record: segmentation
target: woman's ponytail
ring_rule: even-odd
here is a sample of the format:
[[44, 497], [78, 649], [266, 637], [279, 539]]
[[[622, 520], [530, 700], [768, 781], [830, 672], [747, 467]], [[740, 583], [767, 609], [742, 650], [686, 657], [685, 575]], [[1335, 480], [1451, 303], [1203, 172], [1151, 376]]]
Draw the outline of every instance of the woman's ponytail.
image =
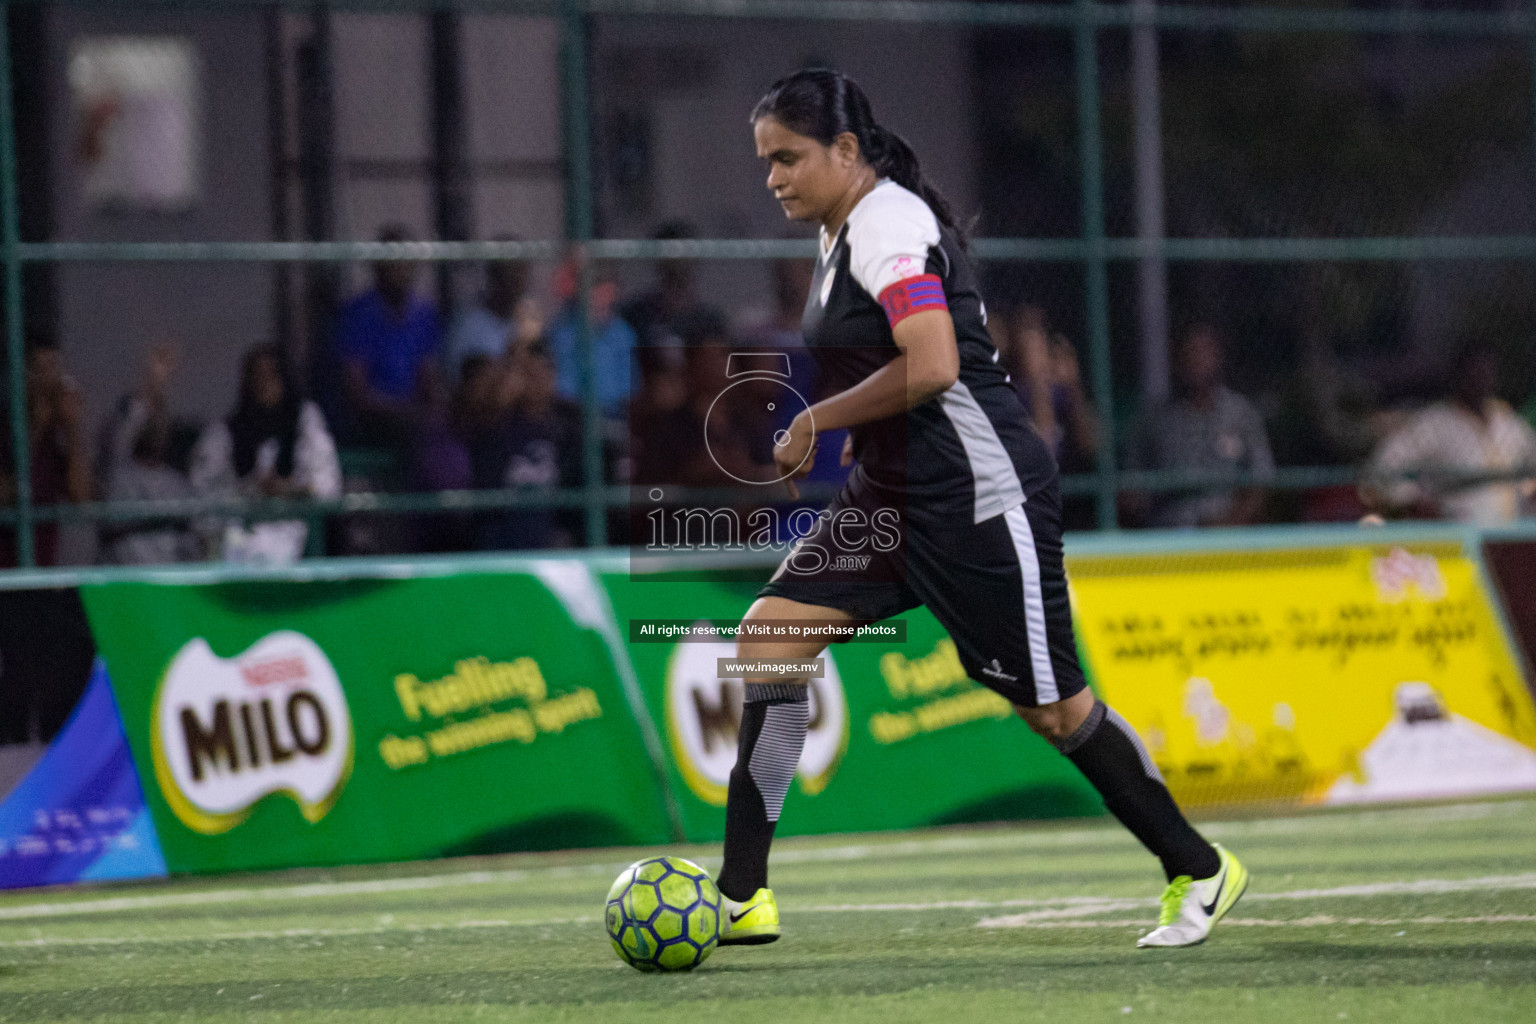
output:
[[905, 139], [876, 122], [868, 98], [856, 82], [838, 72], [824, 69], [801, 70], [776, 82], [754, 108], [750, 119], [754, 122], [769, 116], [791, 131], [830, 147], [837, 136], [847, 131], [857, 138], [863, 159], [880, 175], [919, 195], [926, 202], [942, 225], [954, 232], [963, 247], [967, 244], [966, 231], [959, 225], [947, 200], [923, 175], [917, 155]]
[[941, 223], [955, 233], [963, 247], [967, 242], [966, 233], [957, 222], [949, 203], [939, 190], [924, 178], [916, 153], [902, 136], [876, 123], [869, 129], [869, 145], [866, 151], [866, 159], [879, 175], [892, 181], [923, 198]]

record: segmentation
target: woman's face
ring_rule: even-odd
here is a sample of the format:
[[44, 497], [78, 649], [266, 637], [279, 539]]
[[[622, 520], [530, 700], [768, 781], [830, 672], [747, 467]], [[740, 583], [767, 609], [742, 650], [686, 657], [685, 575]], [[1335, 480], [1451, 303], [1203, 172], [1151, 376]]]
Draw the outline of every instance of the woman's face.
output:
[[769, 172], [766, 184], [783, 209], [787, 219], [801, 221], [822, 221], [831, 213], [850, 188], [858, 165], [858, 148], [851, 135], [839, 136], [831, 146], [824, 146], [815, 139], [793, 132], [771, 117], [762, 117], [753, 126], [757, 155], [768, 162]]
[[253, 360], [251, 368], [251, 382], [252, 398], [257, 405], [264, 407], [272, 407], [281, 403], [284, 396], [284, 389], [282, 377], [275, 359], [264, 355]]

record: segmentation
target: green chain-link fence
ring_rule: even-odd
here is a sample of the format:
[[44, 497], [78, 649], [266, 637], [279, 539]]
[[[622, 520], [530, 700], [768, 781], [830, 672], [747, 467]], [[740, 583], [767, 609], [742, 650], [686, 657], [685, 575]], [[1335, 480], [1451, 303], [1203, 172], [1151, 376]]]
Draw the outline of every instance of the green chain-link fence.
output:
[[[639, 260], [674, 257], [713, 260], [759, 260], [812, 255], [810, 242], [718, 240], [646, 241], [593, 238], [594, 182], [588, 38], [592, 16], [651, 16], [930, 23], [952, 27], [1068, 29], [1072, 37], [1080, 220], [1076, 238], [979, 238], [973, 248], [979, 259], [1076, 264], [1082, 268], [1088, 380], [1110, 437], [1117, 419], [1111, 363], [1109, 271], [1111, 264], [1157, 255], [1170, 262], [1295, 263], [1314, 261], [1536, 261], [1536, 236], [1155, 238], [1110, 237], [1106, 229], [1100, 47], [1103, 32], [1149, 26], [1162, 31], [1477, 37], [1521, 44], [1536, 69], [1536, 15], [1526, 6], [1479, 12], [1419, 9], [1357, 10], [1346, 7], [1216, 7], [1189, 4], [1017, 3], [900, 2], [891, 0], [346, 0], [276, 5], [300, 11], [329, 6], [362, 11], [407, 13], [432, 9], [559, 18], [567, 230], [561, 240], [518, 242], [244, 242], [170, 243], [22, 242], [19, 233], [15, 117], [8, 18], [0, 18], [0, 262], [4, 270], [5, 338], [16, 483], [15, 507], [0, 510], [0, 523], [16, 527], [20, 565], [35, 565], [34, 526], [47, 520], [142, 521], [221, 512], [308, 518], [313, 524], [330, 515], [361, 512], [402, 514], [473, 509], [547, 507], [584, 509], [589, 545], [606, 544], [607, 511], [629, 504], [630, 490], [604, 482], [601, 427], [586, 302], [592, 279], [584, 271], [579, 294], [583, 375], [583, 487], [533, 495], [507, 490], [418, 494], [353, 494], [334, 501], [229, 501], [115, 502], [37, 506], [30, 489], [21, 270], [28, 264], [75, 262], [214, 261], [324, 263], [401, 258], [433, 262], [556, 258], [575, 242], [588, 259]], [[1152, 491], [1216, 484], [1298, 489], [1355, 483], [1360, 473], [1348, 467], [1285, 467], [1266, 477], [1172, 471], [1129, 473], [1117, 467], [1113, 443], [1099, 444], [1095, 472], [1064, 478], [1065, 493], [1094, 495], [1100, 527], [1115, 527], [1117, 495], [1130, 488]], [[82, 5], [202, 11], [274, 6], [255, 0], [74, 0]], [[1484, 480], [1514, 478], [1512, 473], [1476, 476]], [[4, 13], [21, 0], [0, 0]], [[1536, 191], [1536, 165], [1528, 170]]]

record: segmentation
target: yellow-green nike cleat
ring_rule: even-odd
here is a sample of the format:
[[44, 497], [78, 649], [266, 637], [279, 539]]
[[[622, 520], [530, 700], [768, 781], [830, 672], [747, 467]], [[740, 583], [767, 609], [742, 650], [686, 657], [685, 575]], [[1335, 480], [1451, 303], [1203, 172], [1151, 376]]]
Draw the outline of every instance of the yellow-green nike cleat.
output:
[[779, 916], [774, 895], [770, 889], [762, 888], [755, 892], [749, 900], [739, 903], [723, 895], [719, 923], [719, 945], [750, 945], [770, 943], [781, 937]]
[[1157, 927], [1138, 941], [1139, 948], [1194, 946], [1203, 942], [1217, 922], [1222, 919], [1243, 894], [1249, 882], [1249, 873], [1237, 859], [1218, 844], [1213, 844], [1219, 855], [1221, 867], [1217, 874], [1207, 879], [1194, 880], [1189, 876], [1179, 876], [1168, 885], [1161, 898], [1161, 909]]

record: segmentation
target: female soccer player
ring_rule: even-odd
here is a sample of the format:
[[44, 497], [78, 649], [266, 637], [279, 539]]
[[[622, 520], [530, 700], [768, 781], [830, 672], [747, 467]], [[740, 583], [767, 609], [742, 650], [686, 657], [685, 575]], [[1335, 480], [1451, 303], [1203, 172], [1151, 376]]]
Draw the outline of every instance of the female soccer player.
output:
[[[809, 625], [873, 622], [925, 604], [952, 636], [969, 676], [1007, 698], [1029, 725], [1070, 759], [1100, 793], [1110, 811], [1161, 860], [1168, 879], [1157, 927], [1138, 941], [1140, 946], [1184, 946], [1202, 942], [1247, 886], [1248, 873], [1231, 854], [1201, 837], [1184, 819], [1134, 730], [1087, 689], [1076, 654], [1062, 554], [1057, 468], [998, 364], [963, 237], [944, 199], [923, 177], [907, 142], [877, 123], [861, 87], [838, 72], [806, 69], [776, 82], [751, 113], [757, 154], [770, 165], [766, 184], [789, 218], [820, 224], [820, 254], [801, 325], [824, 379], [841, 390], [799, 414], [774, 451], [789, 488], [810, 469], [817, 432], [851, 427], [852, 475], [817, 526], [786, 559], [746, 614], [745, 621], [802, 620]], [[770, 943], [781, 935], [777, 907], [766, 879], [771, 838], [806, 738], [808, 680], [748, 676], [737, 761], [730, 777], [720, 890], [726, 898], [720, 944]], [[741, 641], [742, 659], [817, 657], [826, 641]], [[870, 557], [866, 569], [852, 574], [833, 556], [851, 549]], [[899, 544], [882, 544], [869, 526], [899, 521]]]

